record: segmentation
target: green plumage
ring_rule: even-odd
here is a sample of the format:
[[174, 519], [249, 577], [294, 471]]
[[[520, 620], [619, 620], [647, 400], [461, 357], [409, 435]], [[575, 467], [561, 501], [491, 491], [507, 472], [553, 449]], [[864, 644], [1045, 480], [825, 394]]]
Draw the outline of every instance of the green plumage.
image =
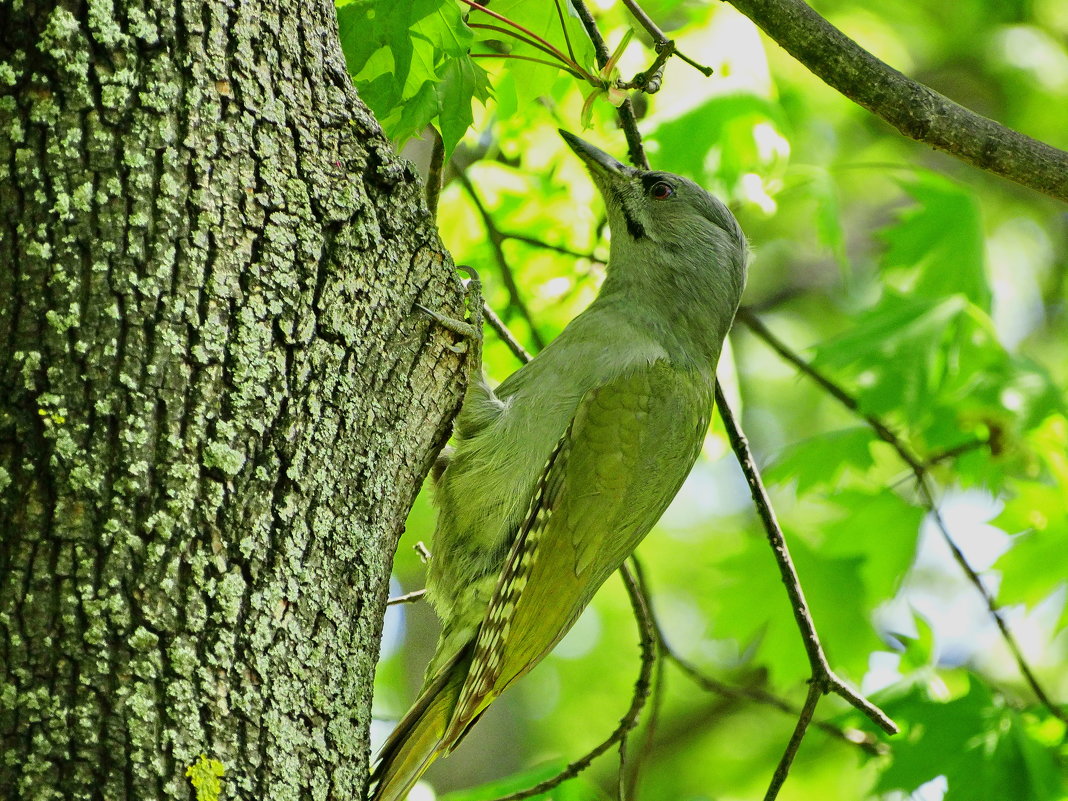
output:
[[383, 748], [374, 775], [373, 801], [399, 801], [435, 757], [448, 753], [491, 702], [546, 655], [566, 633], [603, 582], [625, 560], [669, 505], [696, 460], [709, 423], [716, 363], [744, 284], [746, 242], [728, 209], [693, 183], [677, 176], [633, 170], [574, 137], [564, 136], [586, 163], [605, 197], [613, 236], [608, 275], [598, 299], [534, 360], [492, 391], [483, 381], [472, 385], [456, 425], [456, 449], [439, 480], [436, 497], [440, 510], [428, 576], [428, 595], [443, 622], [443, 631], [419, 699]]

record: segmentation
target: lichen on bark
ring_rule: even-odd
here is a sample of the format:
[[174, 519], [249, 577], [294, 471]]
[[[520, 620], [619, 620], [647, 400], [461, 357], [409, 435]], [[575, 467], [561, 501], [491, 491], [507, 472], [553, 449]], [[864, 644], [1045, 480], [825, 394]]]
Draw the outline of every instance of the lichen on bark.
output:
[[222, 798], [357, 798], [365, 781], [371, 681], [390, 559], [403, 519], [460, 399], [463, 365], [415, 303], [461, 315], [461, 295], [408, 165], [398, 160], [351, 87], [337, 43], [332, 7], [293, 2], [22, 3], [3, 10], [9, 32], [0, 47], [0, 384], [0, 785], [21, 799], [191, 797], [187, 769], [205, 753], [226, 766]]

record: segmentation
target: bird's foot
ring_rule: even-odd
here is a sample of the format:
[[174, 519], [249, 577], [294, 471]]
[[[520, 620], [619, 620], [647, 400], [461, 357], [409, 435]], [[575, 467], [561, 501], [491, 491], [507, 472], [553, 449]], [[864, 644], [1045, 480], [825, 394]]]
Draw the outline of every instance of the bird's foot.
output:
[[[428, 315], [441, 326], [472, 342], [480, 355], [482, 339], [482, 307], [481, 284], [477, 271], [468, 265], [457, 265], [457, 269], [467, 273], [470, 277], [465, 283], [465, 293], [468, 310], [468, 321], [458, 320], [430, 309], [420, 304], [414, 305]], [[469, 349], [466, 341], [445, 346], [455, 353], [464, 353]]]

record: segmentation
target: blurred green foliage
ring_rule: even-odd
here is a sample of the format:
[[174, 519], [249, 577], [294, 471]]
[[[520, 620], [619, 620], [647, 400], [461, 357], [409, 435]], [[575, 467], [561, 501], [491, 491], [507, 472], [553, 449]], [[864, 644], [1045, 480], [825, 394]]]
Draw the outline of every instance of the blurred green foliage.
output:
[[[727, 4], [679, 0], [650, 0], [642, 6], [689, 56], [716, 69], [708, 79], [673, 58], [659, 94], [635, 99], [653, 166], [689, 175], [730, 202], [754, 246], [746, 303], [774, 333], [892, 429], [928, 467], [948, 530], [997, 598], [1038, 680], [1054, 700], [1068, 700], [1068, 425], [1063, 394], [1068, 378], [1068, 217], [1063, 206], [909, 141], [819, 82]], [[944, 547], [905, 464], [859, 417], [785, 363], [739, 322], [720, 371], [762, 465], [833, 667], [884, 706], [904, 730], [890, 739], [837, 699], [824, 699], [816, 715], [847, 731], [861, 730], [887, 747], [878, 757], [819, 730], [810, 731], [780, 798], [1051, 801], [1065, 796], [1066, 728], [1028, 689], [981, 599]], [[436, 123], [448, 146], [459, 140], [437, 211], [442, 236], [456, 260], [479, 268], [488, 300], [527, 346], [553, 337], [595, 295], [608, 256], [603, 209], [580, 165], [554, 133], [557, 126], [576, 131], [590, 87], [561, 70], [515, 59], [471, 59], [468, 52], [522, 54], [530, 47], [458, 22], [473, 11], [450, 0], [339, 2], [342, 36], [358, 88], [398, 144]], [[775, 566], [717, 421], [698, 466], [672, 508], [640, 549], [665, 639], [678, 654], [721, 682], [768, 690], [796, 705], [803, 699], [808, 666]], [[1068, 6], [1061, 0], [904, 0], [887, 9], [823, 0], [815, 8], [881, 59], [981, 113], [1061, 148], [1068, 146]], [[627, 707], [639, 665], [633, 616], [619, 581], [612, 579], [553, 656], [495, 705], [457, 753], [428, 773], [429, 784], [453, 801], [488, 799], [539, 782], [608, 736]], [[648, 716], [629, 742], [627, 768], [636, 798], [679, 801], [760, 797], [788, 738], [795, 718], [762, 703], [705, 692], [667, 661], [655, 727]], [[416, 688], [435, 634], [428, 609], [391, 609], [375, 704], [384, 718], [402, 715]], [[551, 2], [512, 0], [490, 4], [592, 67], [592, 48], [565, 4], [567, 39]], [[425, 492], [412, 513], [394, 572], [405, 592], [422, 586], [424, 568], [409, 546], [432, 537], [433, 512]], [[545, 798], [579, 800], [615, 798], [618, 755], [611, 753]], [[611, 104], [597, 101], [586, 137], [623, 158], [626, 150]], [[634, 25], [618, 2], [593, 5], [610, 48]], [[490, 377], [500, 381], [519, 364], [488, 331], [485, 358]], [[639, 34], [620, 62], [624, 79], [647, 67], [654, 56]], [[462, 169], [489, 216], [519, 295], [510, 290], [479, 205], [456, 175]], [[457, 70], [471, 72], [466, 82], [447, 83]], [[407, 152], [426, 160], [417, 141]]]

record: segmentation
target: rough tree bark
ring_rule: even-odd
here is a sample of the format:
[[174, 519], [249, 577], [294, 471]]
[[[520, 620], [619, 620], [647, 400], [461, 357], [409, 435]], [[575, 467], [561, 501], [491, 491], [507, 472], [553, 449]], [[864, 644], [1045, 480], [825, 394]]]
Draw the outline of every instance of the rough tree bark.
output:
[[462, 298], [409, 167], [398, 161], [352, 88], [338, 45], [332, 3], [291, 0], [26, 1], [0, 4], [0, 477], [0, 798], [143, 799], [194, 797], [186, 769], [204, 755], [224, 766], [222, 799], [359, 798], [365, 780], [371, 684], [390, 560], [407, 511], [460, 399], [463, 360], [445, 347], [451, 335], [431, 326], [415, 302], [462, 317]]

